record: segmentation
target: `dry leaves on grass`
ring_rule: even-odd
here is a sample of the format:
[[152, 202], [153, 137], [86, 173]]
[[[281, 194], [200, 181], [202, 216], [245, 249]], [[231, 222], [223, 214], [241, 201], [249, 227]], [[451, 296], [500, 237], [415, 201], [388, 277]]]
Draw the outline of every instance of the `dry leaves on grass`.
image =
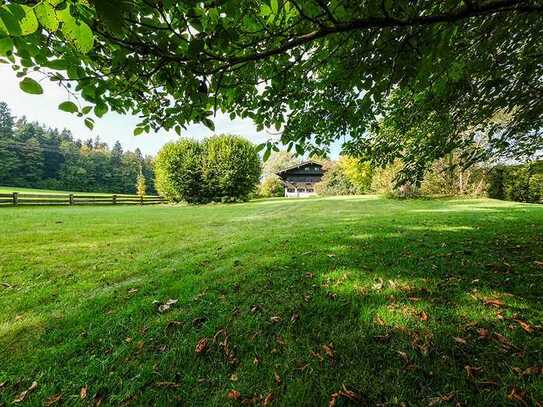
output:
[[274, 379], [276, 384], [279, 385], [280, 385], [282, 381], [280, 375], [276, 372], [278, 371], [274, 371]]
[[[169, 311], [173, 305], [174, 305], [179, 301], [176, 299], [169, 299], [164, 303], [159, 305], [158, 307], [158, 311], [161, 313], [163, 313]], [[155, 303], [158, 303], [158, 301], [155, 301]]]
[[[223, 351], [228, 363], [232, 365], [237, 364], [238, 360], [232, 348], [231, 348], [229, 336], [226, 329], [221, 329], [213, 336], [213, 342], [218, 344], [218, 345]], [[222, 341], [218, 338], [223, 337]]]
[[207, 337], [203, 337], [205, 338], [201, 338], [196, 345], [195, 350], [195, 352], [199, 354], [203, 353], [207, 350], [209, 341]]
[[88, 386], [86, 385], [80, 389], [80, 399], [86, 399], [86, 398], [88, 394]]
[[227, 398], [233, 400], [239, 400], [241, 397], [241, 395], [239, 391], [232, 389], [233, 390], [229, 390], [227, 394]]
[[429, 400], [428, 407], [433, 407], [437, 405], [451, 401], [455, 396], [455, 392], [450, 392], [452, 393], [445, 394], [435, 397], [434, 397]]
[[484, 301], [484, 304], [488, 306], [492, 306], [497, 308], [502, 307], [505, 305], [504, 302], [498, 299], [489, 299]]
[[460, 344], [465, 345], [467, 344], [467, 342], [464, 338], [458, 337], [453, 337], [454, 341]]
[[524, 370], [520, 368], [516, 367], [515, 367], [511, 369], [521, 376], [525, 376], [542, 375], [543, 373], [543, 366], [533, 366], [525, 369]]
[[49, 407], [56, 404], [61, 400], [62, 396], [61, 394], [55, 394], [47, 399], [44, 403], [44, 405], [45, 407]]
[[525, 392], [523, 392], [516, 387], [512, 387], [512, 388], [507, 397], [511, 400], [516, 401], [522, 404], [527, 406], [528, 405], [525, 399]]
[[532, 333], [534, 332], [534, 328], [528, 323], [522, 320], [518, 319], [513, 319], [513, 321], [517, 322], [517, 323], [524, 331], [528, 333]]
[[465, 365], [464, 368], [466, 372], [466, 375], [471, 379], [473, 378], [483, 370], [482, 367], [475, 367], [467, 365]]
[[420, 320], [425, 322], [428, 321], [428, 317], [427, 313], [423, 310], [419, 313], [419, 316]]
[[13, 401], [13, 403], [19, 403], [24, 401], [28, 395], [38, 387], [38, 383], [35, 381], [33, 381], [30, 387], [26, 390], [20, 393]]
[[357, 393], [351, 390], [348, 390], [345, 385], [343, 385], [341, 390], [332, 394], [328, 404], [329, 407], [334, 407], [336, 406], [339, 399], [344, 398], [354, 402], [358, 402], [361, 400], [361, 396]]
[[278, 323], [282, 321], [282, 318], [279, 316], [272, 316], [270, 319], [271, 322], [274, 323]]

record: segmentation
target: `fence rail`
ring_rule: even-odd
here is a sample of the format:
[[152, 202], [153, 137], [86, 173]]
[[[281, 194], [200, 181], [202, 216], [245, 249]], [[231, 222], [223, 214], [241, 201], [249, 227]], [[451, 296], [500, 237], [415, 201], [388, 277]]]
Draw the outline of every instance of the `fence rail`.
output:
[[142, 196], [138, 195], [116, 195], [118, 194], [107, 195], [62, 194], [26, 193], [12, 192], [14, 193], [0, 193], [0, 207], [18, 206], [27, 205], [121, 205], [140, 205], [159, 204], [168, 203], [167, 199], [159, 196], [147, 195]]

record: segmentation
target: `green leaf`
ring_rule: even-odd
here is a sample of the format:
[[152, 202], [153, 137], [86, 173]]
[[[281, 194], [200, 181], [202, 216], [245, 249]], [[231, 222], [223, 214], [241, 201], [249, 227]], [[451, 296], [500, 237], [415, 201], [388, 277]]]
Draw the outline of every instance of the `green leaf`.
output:
[[54, 9], [49, 3], [43, 2], [34, 7], [34, 11], [40, 24], [49, 31], [54, 32], [58, 29], [59, 23]]
[[85, 118], [84, 122], [88, 129], [93, 130], [94, 126], [94, 120], [91, 118]]
[[134, 136], [137, 136], [143, 133], [144, 129], [141, 127], [136, 127], [133, 132]]
[[86, 106], [82, 108], [82, 112], [83, 114], [87, 114], [91, 112], [92, 108], [92, 106]]
[[27, 93], [38, 95], [43, 94], [43, 89], [41, 85], [39, 83], [32, 79], [28, 77], [26, 77], [19, 83], [20, 89]]
[[271, 149], [269, 145], [268, 147], [264, 153], [263, 157], [263, 161], [267, 161], [271, 154]]
[[59, 109], [66, 112], [71, 113], [79, 112], [77, 111], [79, 110], [76, 104], [70, 101], [64, 101], [66, 102], [62, 102], [59, 106]]
[[94, 39], [92, 31], [86, 23], [82, 21], [76, 21], [74, 17], [69, 12], [68, 6], [66, 9], [59, 12], [57, 14], [62, 22], [62, 26], [61, 30], [66, 40], [72, 44], [77, 49], [84, 54], [88, 53], [93, 47], [94, 43]]
[[261, 143], [256, 146], [256, 151], [259, 152], [267, 146], [267, 143]]
[[204, 118], [203, 120], [202, 118], [202, 123], [208, 128], [213, 131], [215, 130], [215, 126], [213, 122], [213, 121], [208, 118]]
[[0, 38], [0, 56], [8, 56], [12, 54], [14, 45], [12, 40], [8, 37], [9, 38]]
[[273, 13], [274, 14], [278, 14], [279, 7], [278, 6], [278, 0], [271, 0], [271, 9]]
[[15, 4], [11, 4], [0, 7], [0, 32], [4, 32], [13, 36], [25, 36], [36, 32], [39, 26], [38, 21], [34, 13], [33, 9], [25, 5]]
[[108, 0], [95, 0], [94, 3], [97, 15], [111, 33], [121, 33], [123, 29], [124, 14], [129, 11], [130, 3], [125, 0], [118, 0], [114, 1]]
[[104, 103], [99, 103], [95, 106], [94, 111], [95, 115], [100, 118], [104, 116], [107, 112], [108, 110], [108, 106]]

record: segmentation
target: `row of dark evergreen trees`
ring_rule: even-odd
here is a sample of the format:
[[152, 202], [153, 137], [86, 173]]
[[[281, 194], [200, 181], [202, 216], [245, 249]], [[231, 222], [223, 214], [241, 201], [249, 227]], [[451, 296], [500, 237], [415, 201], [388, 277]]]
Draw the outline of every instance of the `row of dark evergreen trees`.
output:
[[50, 129], [38, 123], [27, 121], [25, 117], [17, 118], [13, 117], [6, 103], [0, 101], [0, 185], [8, 186], [91, 192], [136, 193], [137, 178], [141, 171], [145, 178], [148, 194], [155, 193], [153, 164], [150, 156], [143, 157], [139, 149], [133, 152], [123, 150], [118, 140], [111, 149], [97, 137], [83, 142], [74, 138], [69, 130]]

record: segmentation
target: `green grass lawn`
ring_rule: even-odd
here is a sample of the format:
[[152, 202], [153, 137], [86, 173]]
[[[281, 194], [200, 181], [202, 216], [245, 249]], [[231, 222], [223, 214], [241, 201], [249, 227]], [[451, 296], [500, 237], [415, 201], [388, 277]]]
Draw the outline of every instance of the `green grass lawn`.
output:
[[[535, 405], [543, 400], [543, 206], [488, 200], [388, 200], [372, 197], [262, 200], [244, 204], [200, 206], [2, 208], [0, 219], [0, 405], [9, 405], [35, 381], [38, 386], [27, 394], [23, 404], [39, 406], [57, 401], [66, 405], [200, 405], [224, 406], [250, 402], [286, 406], [327, 406], [332, 397], [338, 405], [499, 405], [514, 404]], [[169, 308], [162, 306], [170, 299], [178, 301]]]

